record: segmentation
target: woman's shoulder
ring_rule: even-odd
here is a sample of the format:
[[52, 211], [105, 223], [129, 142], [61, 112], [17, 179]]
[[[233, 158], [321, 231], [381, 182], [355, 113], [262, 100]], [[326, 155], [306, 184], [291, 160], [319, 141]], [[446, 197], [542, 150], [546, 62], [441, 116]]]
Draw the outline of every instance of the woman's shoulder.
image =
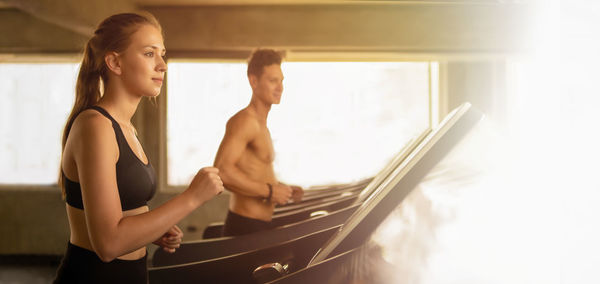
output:
[[111, 120], [95, 110], [84, 110], [75, 118], [70, 132], [65, 150], [71, 152], [80, 159], [86, 157], [90, 158], [85, 160], [97, 162], [101, 159], [110, 159], [112, 164], [118, 159], [119, 150]]
[[71, 128], [71, 132], [77, 136], [96, 137], [104, 137], [111, 132], [114, 132], [111, 120], [106, 117], [102, 114], [95, 110], [91, 109], [86, 109], [80, 113], [75, 119]]
[[109, 119], [99, 112], [93, 109], [87, 109], [78, 114], [73, 123], [74, 128], [76, 125], [90, 127], [104, 127], [108, 126], [111, 127], [112, 123]]

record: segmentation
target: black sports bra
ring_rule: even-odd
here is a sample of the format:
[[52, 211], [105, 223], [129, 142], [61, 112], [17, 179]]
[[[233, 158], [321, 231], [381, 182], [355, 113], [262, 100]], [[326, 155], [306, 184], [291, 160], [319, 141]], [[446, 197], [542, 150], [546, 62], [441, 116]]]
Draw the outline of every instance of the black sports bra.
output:
[[[116, 176], [121, 205], [123, 211], [137, 208], [146, 205], [149, 200], [154, 196], [156, 189], [156, 174], [150, 162], [144, 164], [133, 152], [129, 146], [118, 123], [107, 111], [97, 105], [90, 108], [99, 112], [106, 117], [111, 120], [116, 137], [119, 149], [119, 158], [116, 164]], [[66, 203], [75, 208], [83, 209], [83, 203], [80, 183], [69, 180], [63, 173], [65, 193], [66, 193]]]

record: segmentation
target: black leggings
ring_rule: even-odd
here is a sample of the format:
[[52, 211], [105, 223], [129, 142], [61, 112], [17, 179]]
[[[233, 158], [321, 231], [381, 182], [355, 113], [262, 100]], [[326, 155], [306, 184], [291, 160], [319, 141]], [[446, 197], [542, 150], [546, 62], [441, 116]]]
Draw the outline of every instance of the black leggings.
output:
[[228, 212], [223, 229], [223, 236], [234, 236], [247, 234], [255, 232], [269, 229], [272, 227], [271, 222], [268, 222], [256, 219], [249, 218], [235, 213], [229, 210]]
[[58, 267], [56, 278], [53, 283], [137, 283], [144, 284], [148, 283], [148, 277], [146, 263], [146, 256], [137, 260], [127, 260], [115, 259], [107, 263], [103, 262], [94, 252], [72, 244], [69, 241], [66, 253], [59, 268]]

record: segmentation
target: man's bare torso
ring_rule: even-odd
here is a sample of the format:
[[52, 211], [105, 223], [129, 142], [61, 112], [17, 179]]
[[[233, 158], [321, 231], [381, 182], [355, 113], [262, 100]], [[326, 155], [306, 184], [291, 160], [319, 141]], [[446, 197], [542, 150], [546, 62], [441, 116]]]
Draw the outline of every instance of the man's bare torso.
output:
[[[265, 122], [260, 121], [258, 117], [249, 109], [245, 108], [232, 117], [229, 121], [243, 120], [242, 125], [251, 125], [250, 129], [228, 128], [228, 131], [237, 132], [251, 133], [248, 141], [244, 141], [245, 145], [243, 150], [237, 161], [236, 167], [248, 177], [254, 181], [261, 182], [266, 187], [268, 183], [273, 184], [277, 182], [273, 169], [274, 151], [270, 134]], [[244, 195], [230, 189], [232, 194], [229, 207], [230, 210], [240, 215], [256, 219], [267, 221], [271, 220], [272, 215], [275, 204], [269, 202], [265, 202], [263, 198]], [[219, 149], [217, 156], [217, 161], [222, 151], [228, 151], [228, 149]]]

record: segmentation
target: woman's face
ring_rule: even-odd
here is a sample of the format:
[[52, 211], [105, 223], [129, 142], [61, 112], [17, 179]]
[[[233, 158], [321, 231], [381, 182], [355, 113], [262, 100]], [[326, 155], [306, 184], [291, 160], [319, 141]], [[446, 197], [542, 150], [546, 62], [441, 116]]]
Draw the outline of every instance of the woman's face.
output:
[[142, 26], [132, 35], [130, 44], [124, 52], [119, 54], [122, 72], [121, 77], [125, 87], [129, 93], [141, 96], [153, 97], [159, 94], [163, 83], [164, 75], [167, 69], [167, 65], [163, 58], [166, 52], [163, 41], [163, 38], [159, 30], [151, 25], [147, 24]]

